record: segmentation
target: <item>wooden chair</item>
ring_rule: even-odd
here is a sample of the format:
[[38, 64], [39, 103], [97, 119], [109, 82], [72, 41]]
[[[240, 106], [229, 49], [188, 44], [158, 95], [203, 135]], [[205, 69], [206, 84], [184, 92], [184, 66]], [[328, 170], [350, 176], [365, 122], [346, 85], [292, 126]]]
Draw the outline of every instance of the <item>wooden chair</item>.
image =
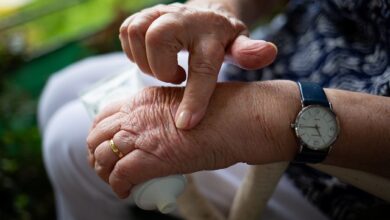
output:
[[[227, 220], [258, 220], [260, 217], [280, 178], [289, 164], [284, 162], [264, 165], [251, 166], [247, 172], [245, 178], [242, 183], [236, 194]], [[309, 166], [338, 178], [344, 182], [352, 185], [376, 196], [390, 203], [390, 180], [388, 179], [360, 171], [321, 164], [318, 164]], [[189, 175], [189, 181], [187, 189], [179, 199], [179, 208], [185, 219], [194, 220], [222, 220], [226, 219], [220, 212], [197, 191], [195, 184]]]

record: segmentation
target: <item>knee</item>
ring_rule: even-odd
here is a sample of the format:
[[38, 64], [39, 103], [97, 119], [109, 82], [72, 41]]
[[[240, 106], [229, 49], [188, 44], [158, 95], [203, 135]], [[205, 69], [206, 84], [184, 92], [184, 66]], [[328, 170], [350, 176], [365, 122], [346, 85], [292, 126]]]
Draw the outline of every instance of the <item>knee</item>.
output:
[[42, 92], [38, 108], [38, 120], [41, 131], [43, 131], [51, 117], [55, 114], [57, 110], [67, 103], [78, 98], [81, 92], [100, 79], [116, 72], [118, 68], [122, 68], [128, 64], [123, 55], [117, 54], [110, 54], [86, 59], [78, 62], [58, 72], [51, 76]]
[[73, 82], [75, 80], [72, 80], [68, 73], [70, 71], [63, 71], [56, 74], [50, 77], [43, 90], [41, 94], [38, 106], [38, 120], [39, 126], [42, 132], [44, 130], [51, 118], [56, 112], [59, 109], [67, 103], [77, 98], [77, 87], [76, 89], [77, 84]]
[[47, 127], [43, 135], [43, 155], [46, 169], [50, 178], [55, 185], [64, 182], [68, 182], [74, 180], [77, 175], [85, 169], [89, 169], [87, 163], [86, 136], [91, 122], [81, 103], [76, 101], [67, 104], [59, 109], [53, 116], [48, 123]]

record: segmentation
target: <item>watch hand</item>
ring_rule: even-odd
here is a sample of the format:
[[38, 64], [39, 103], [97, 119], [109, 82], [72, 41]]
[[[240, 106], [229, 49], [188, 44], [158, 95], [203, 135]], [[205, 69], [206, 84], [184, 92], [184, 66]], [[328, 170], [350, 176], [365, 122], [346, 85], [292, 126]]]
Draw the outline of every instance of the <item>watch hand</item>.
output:
[[322, 136], [319, 130], [319, 127], [316, 123], [315, 128], [319, 136]]
[[304, 128], [317, 128], [315, 126], [311, 126], [299, 125], [299, 127]]

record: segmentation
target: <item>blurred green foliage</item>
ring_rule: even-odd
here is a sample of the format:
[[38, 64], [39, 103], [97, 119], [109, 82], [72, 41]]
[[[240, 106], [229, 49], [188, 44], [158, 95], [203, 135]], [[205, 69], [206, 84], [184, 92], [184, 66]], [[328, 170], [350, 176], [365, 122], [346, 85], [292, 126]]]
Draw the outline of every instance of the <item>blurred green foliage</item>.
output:
[[40, 136], [35, 121], [35, 115], [36, 101], [16, 85], [11, 84], [1, 81], [0, 110], [0, 191], [1, 198], [0, 203], [0, 219], [5, 219], [9, 220], [16, 219], [54, 219], [54, 208], [52, 191], [44, 170], [41, 156], [40, 145]]
[[39, 94], [47, 78], [54, 72], [78, 60], [90, 55], [112, 51], [118, 49], [117, 33], [121, 20], [132, 12], [157, 2], [156, 0], [124, 0], [36, 0], [28, 5], [8, 14], [0, 14], [0, 199], [0, 220], [7, 220], [20, 219], [24, 220], [35, 219], [55, 219], [54, 199], [52, 190], [44, 169], [41, 152], [41, 140], [36, 119], [36, 111]]
[[[0, 14], [0, 60], [5, 61], [0, 63], [0, 72], [7, 72], [11, 69], [15, 69], [23, 61], [30, 60], [47, 52], [56, 49], [71, 40], [92, 34], [111, 22], [120, 14], [127, 14], [138, 10], [146, 6], [154, 4], [157, 0], [89, 0], [34, 0], [29, 4], [12, 12], [4, 14]], [[162, 3], [167, 1], [158, 1]]]

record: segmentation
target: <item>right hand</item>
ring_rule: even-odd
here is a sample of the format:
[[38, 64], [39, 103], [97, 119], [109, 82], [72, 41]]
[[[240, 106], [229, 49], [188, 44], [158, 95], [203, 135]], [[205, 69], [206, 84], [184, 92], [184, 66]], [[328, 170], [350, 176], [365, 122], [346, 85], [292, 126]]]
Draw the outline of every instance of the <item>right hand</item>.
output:
[[219, 71], [225, 57], [240, 67], [247, 69], [255, 69], [263, 67], [271, 63], [274, 59], [277, 53], [276, 45], [260, 40], [252, 40], [247, 37], [248, 31], [245, 24], [221, 8], [203, 8], [176, 3], [169, 5], [158, 5], [141, 11], [131, 16], [125, 20], [120, 29], [120, 36], [122, 47], [128, 58], [137, 64], [142, 71], [164, 82], [177, 83], [183, 82], [186, 78], [185, 70], [177, 64], [177, 53], [181, 50], [188, 50], [190, 55], [189, 64], [189, 77], [182, 101], [175, 117], [176, 126], [181, 129], [189, 129], [198, 124], [205, 114], [210, 98], [215, 88]]

